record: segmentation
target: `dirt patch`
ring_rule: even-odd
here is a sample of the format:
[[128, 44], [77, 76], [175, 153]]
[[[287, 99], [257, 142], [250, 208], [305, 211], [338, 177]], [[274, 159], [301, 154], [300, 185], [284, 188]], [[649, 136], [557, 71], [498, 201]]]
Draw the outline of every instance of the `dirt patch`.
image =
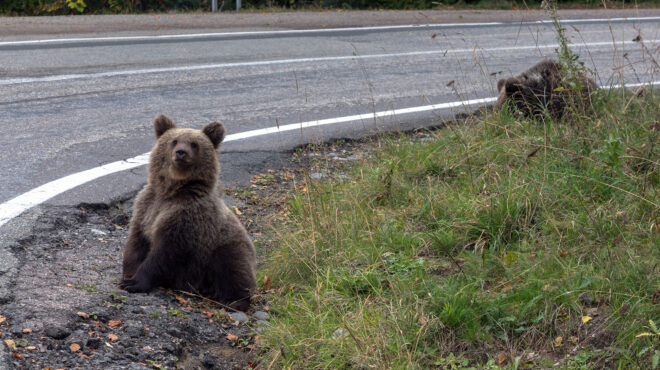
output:
[[257, 301], [247, 316], [241, 317], [199, 297], [161, 289], [149, 294], [129, 294], [116, 286], [120, 275], [123, 247], [126, 238], [131, 198], [108, 206], [102, 205], [81, 205], [75, 208], [53, 208], [39, 219], [31, 238], [19, 242], [14, 251], [22, 263], [13, 286], [13, 299], [1, 309], [5, 320], [1, 325], [2, 337], [12, 354], [12, 365], [16, 368], [92, 368], [123, 367], [130, 368], [183, 366], [187, 368], [244, 368], [250, 365], [258, 328], [268, 323], [264, 320], [259, 321], [252, 315], [259, 311], [263, 317], [263, 302]]

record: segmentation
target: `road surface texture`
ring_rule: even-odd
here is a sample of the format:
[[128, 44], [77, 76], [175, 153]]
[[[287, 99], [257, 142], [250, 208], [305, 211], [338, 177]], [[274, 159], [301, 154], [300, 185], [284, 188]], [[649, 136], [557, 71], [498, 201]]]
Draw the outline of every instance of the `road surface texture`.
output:
[[[196, 331], [204, 317], [190, 313], [168, 314], [168, 294], [124, 296], [115, 283], [131, 196], [146, 182], [145, 166], [140, 165], [86, 182], [73, 177], [69, 182], [82, 184], [63, 192], [50, 185], [53, 198], [35, 202], [30, 190], [64, 177], [149, 152], [154, 141], [151, 119], [162, 112], [172, 117], [180, 126], [199, 128], [212, 120], [223, 120], [232, 139], [221, 145], [221, 179], [230, 187], [247, 184], [250, 176], [267, 168], [281, 168], [293, 147], [336, 138], [363, 137], [382, 130], [401, 130], [432, 125], [474, 107], [459, 102], [495, 96], [497, 79], [523, 71], [540, 59], [555, 55], [556, 35], [546, 13], [539, 11], [424, 11], [386, 12], [334, 12], [195, 14], [12, 18], [0, 18], [0, 195], [0, 296], [3, 338], [38, 351], [61, 351], [61, 363], [52, 366], [84, 366], [83, 358], [70, 349], [71, 344], [80, 344], [99, 366], [146, 363], [187, 353], [193, 345], [198, 349], [222, 340], [232, 325], [202, 335]], [[601, 85], [659, 81], [660, 9], [559, 12], [574, 49]], [[173, 316], [186, 315], [186, 325], [160, 324], [175, 329], [151, 328], [134, 317]], [[134, 315], [120, 326], [128, 339], [95, 341], [99, 333], [112, 332], [109, 321], [126, 314]], [[0, 366], [31, 366], [8, 345], [0, 349]], [[197, 351], [195, 361], [231, 367], [224, 356]], [[143, 341], [148, 349], [116, 359], [130, 341]], [[148, 339], [170, 338], [171, 348], [152, 348]], [[428, 105], [458, 102], [452, 109], [430, 109]], [[48, 338], [40, 347], [27, 341], [41, 337]], [[95, 310], [96, 319], [75, 314]], [[373, 113], [393, 110], [397, 113], [374, 117]], [[276, 132], [287, 124], [300, 129]], [[26, 201], [11, 202], [27, 192]], [[266, 135], [253, 131], [272, 127]], [[334, 119], [363, 114], [359, 118]], [[122, 350], [110, 351], [117, 344]]]

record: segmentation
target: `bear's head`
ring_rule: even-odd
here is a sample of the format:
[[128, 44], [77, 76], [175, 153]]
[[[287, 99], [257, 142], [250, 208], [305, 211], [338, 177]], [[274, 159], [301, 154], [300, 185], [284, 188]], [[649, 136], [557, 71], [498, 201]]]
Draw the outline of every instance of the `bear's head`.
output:
[[209, 190], [214, 188], [218, 177], [219, 165], [217, 155], [217, 150], [225, 135], [225, 129], [223, 124], [217, 121], [207, 124], [202, 130], [177, 128], [173, 121], [164, 115], [159, 115], [154, 121], [154, 126], [157, 142], [151, 154], [150, 167], [150, 183], [155, 186], [157, 192], [166, 193], [174, 192], [183, 187], [192, 185], [200, 189]]
[[496, 103], [495, 101], [494, 108], [497, 109], [501, 108], [507, 100], [516, 94], [520, 89], [521, 84], [519, 79], [515, 77], [510, 77], [512, 78], [500, 79], [497, 84], [498, 96]]

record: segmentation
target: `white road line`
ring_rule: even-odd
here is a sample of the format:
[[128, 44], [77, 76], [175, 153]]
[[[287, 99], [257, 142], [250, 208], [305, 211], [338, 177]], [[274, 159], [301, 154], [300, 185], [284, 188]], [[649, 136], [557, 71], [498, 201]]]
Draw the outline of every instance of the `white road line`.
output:
[[[488, 52], [523, 50], [550, 49], [560, 48], [558, 44], [551, 44], [547, 45], [536, 45], [509, 47], [482, 48], [478, 49], [473, 48], [440, 50], [395, 53], [364, 55], [358, 55], [330, 57], [319, 57], [275, 60], [229, 63], [221, 63], [174, 67], [114, 71], [80, 74], [69, 74], [38, 77], [23, 77], [4, 79], [0, 79], [0, 85], [10, 85], [30, 83], [51, 82], [80, 79], [106, 78], [111, 77], [174, 72], [181, 72], [214, 69], [275, 65], [301, 63], [326, 62], [349, 60], [355, 60], [379, 58], [385, 58], [441, 54], [474, 53], [475, 51]], [[637, 42], [629, 41], [579, 43], [567, 45], [572, 48], [581, 47], [610, 47], [637, 44]], [[653, 39], [645, 42], [656, 43], [660, 41]]]
[[[518, 26], [523, 25], [536, 25], [551, 24], [553, 20], [540, 20], [538, 21], [511, 22], [454, 23], [436, 24], [408, 25], [373, 26], [367, 27], [328, 28], [320, 29], [244, 31], [182, 34], [156, 35], [124, 36], [75, 38], [24, 40], [0, 42], [0, 46], [38, 45], [62, 43], [93, 42], [125, 41], [166, 40], [181, 39], [214, 38], [244, 36], [291, 35], [291, 34], [328, 33], [364, 31], [394, 30], [401, 29], [419, 30], [437, 28], [466, 27], [482, 27], [512, 25]], [[601, 18], [560, 20], [561, 24], [580, 24], [610, 22], [614, 23], [627, 22], [637, 22], [660, 21], [660, 17], [631, 17], [629, 18]]]
[[[83, 184], [116, 172], [127, 170], [148, 164], [150, 153], [145, 153], [135, 157], [120, 161], [114, 162], [98, 167], [83, 171], [49, 182], [14, 198], [0, 205], [0, 227], [29, 208], [40, 204], [53, 197]], [[482, 104], [495, 101], [496, 97], [447, 103], [376, 112], [328, 119], [290, 124], [262, 129], [253, 130], [235, 134], [227, 135], [224, 142], [228, 142], [288, 131], [339, 123], [399, 115], [425, 111], [445, 109], [455, 107]]]
[[[25, 211], [71, 189], [104, 176], [114, 173], [131, 169], [148, 164], [150, 153], [145, 153], [135, 157], [72, 174], [47, 183], [18, 196], [0, 205], [0, 227]], [[297, 123], [261, 129], [252, 130], [235, 134], [227, 135], [224, 142], [228, 142], [288, 131], [334, 124], [380, 118], [428, 111], [471, 106], [494, 102], [496, 97], [486, 98], [398, 109], [334, 118]], [[626, 87], [635, 87], [645, 85], [660, 85], [660, 80], [647, 83], [627, 84]], [[620, 88], [622, 85], [604, 86], [604, 88]]]

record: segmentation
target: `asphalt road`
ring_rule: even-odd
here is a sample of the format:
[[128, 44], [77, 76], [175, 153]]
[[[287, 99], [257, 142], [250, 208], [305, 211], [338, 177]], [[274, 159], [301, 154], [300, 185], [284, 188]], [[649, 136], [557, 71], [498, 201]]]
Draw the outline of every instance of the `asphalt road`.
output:
[[[480, 12], [353, 12], [250, 14], [11, 18], [0, 18], [0, 181], [0, 205], [39, 186], [74, 173], [146, 153], [154, 145], [152, 118], [161, 112], [169, 115], [181, 126], [199, 128], [212, 120], [223, 120], [230, 135], [252, 130], [353, 115], [496, 96], [495, 82], [503, 76], [516, 74], [543, 58], [553, 56], [556, 46], [555, 32], [542, 12]], [[634, 83], [660, 80], [657, 62], [660, 58], [660, 9], [621, 11], [574, 11], [562, 13], [562, 18], [576, 20], [565, 24], [567, 35], [600, 84]], [[222, 145], [222, 180], [230, 185], [246, 182], [255, 169], [277, 167], [281, 154], [301, 144], [339, 138], [369, 135], [376, 130], [396, 130], [431, 125], [469, 108], [460, 106], [452, 109], [431, 110], [349, 121], [231, 141]], [[53, 198], [0, 225], [0, 304], [11, 300], [10, 284], [19, 263], [10, 251], [21, 238], [30, 237], [35, 218], [57, 206], [104, 202], [138, 190], [146, 179], [144, 166], [99, 178]], [[641, 33], [643, 44], [631, 41]]]
[[[148, 152], [154, 142], [150, 120], [158, 113], [168, 114], [183, 126], [198, 127], [217, 118], [226, 123], [229, 134], [266, 127], [384, 110], [494, 96], [497, 78], [522, 71], [536, 61], [555, 52], [556, 37], [551, 25], [519, 21], [503, 24], [449, 25], [439, 24], [423, 27], [374, 28], [281, 33], [287, 29], [267, 27], [231, 29], [168, 29], [162, 32], [132, 31], [124, 18], [120, 18], [129, 31], [104, 33], [6, 36], [0, 43], [0, 150], [0, 203], [62, 176]], [[592, 15], [603, 20], [567, 24], [567, 32], [586, 64], [596, 72], [596, 79], [603, 84], [619, 81], [641, 82], [655, 79], [649, 53], [658, 59], [660, 19], [628, 21], [606, 19], [620, 16], [616, 12]], [[434, 123], [437, 111], [420, 114], [352, 122], [237, 141], [223, 145], [223, 152], [283, 151], [307, 142], [367, 134], [376, 126], [396, 129]], [[121, 173], [65, 194], [55, 203], [64, 204], [107, 199], [137, 187], [144, 180], [140, 171], [137, 176]], [[197, 35], [177, 38], [134, 38], [156, 34]], [[647, 50], [630, 41], [640, 33], [646, 41]], [[643, 17], [660, 16], [660, 9], [641, 13]], [[47, 44], [33, 41], [51, 39]]]

